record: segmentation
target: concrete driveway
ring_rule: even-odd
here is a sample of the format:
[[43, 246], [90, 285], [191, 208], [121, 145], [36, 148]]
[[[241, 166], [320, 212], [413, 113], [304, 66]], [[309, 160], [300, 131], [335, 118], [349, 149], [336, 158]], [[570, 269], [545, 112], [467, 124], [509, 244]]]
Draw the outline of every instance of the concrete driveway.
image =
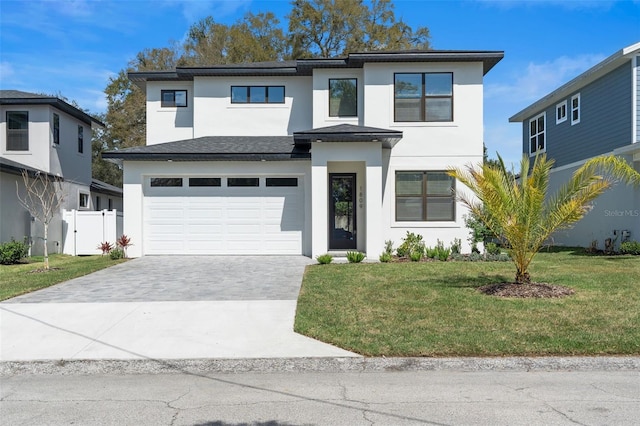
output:
[[0, 361], [95, 359], [174, 359], [357, 356], [352, 353], [292, 332], [296, 303], [304, 268], [313, 261], [303, 256], [156, 256], [136, 259], [83, 277], [0, 303]]

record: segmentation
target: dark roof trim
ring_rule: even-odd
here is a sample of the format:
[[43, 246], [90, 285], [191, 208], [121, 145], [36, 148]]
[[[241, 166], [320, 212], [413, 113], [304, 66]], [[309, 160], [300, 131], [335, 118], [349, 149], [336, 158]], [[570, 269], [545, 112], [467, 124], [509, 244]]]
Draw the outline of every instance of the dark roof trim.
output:
[[56, 97], [49, 97], [44, 96], [40, 97], [0, 97], [0, 105], [50, 105], [58, 109], [91, 126], [94, 123], [101, 127], [105, 127], [104, 123], [93, 117], [81, 110]]
[[47, 173], [41, 170], [26, 166], [20, 163], [4, 158], [0, 158], [0, 171], [15, 175], [21, 175], [23, 170], [25, 170], [28, 172], [29, 176], [33, 177], [38, 174], [46, 174], [48, 177], [58, 181], [64, 181], [63, 177], [58, 176]]
[[123, 197], [123, 192], [122, 188], [117, 187], [93, 178], [90, 187], [90, 191], [93, 192], [119, 197]]
[[107, 160], [120, 163], [116, 160], [131, 161], [139, 160], [144, 161], [174, 161], [178, 162], [183, 161], [275, 161], [298, 160], [309, 160], [311, 156], [310, 152], [291, 153], [251, 153], [249, 154], [239, 153], [146, 153], [105, 152], [101, 156]]
[[345, 58], [332, 58], [300, 59], [292, 61], [272, 62], [262, 62], [239, 64], [219, 65], [208, 67], [177, 67], [175, 71], [147, 72], [131, 72], [127, 74], [133, 83], [143, 88], [146, 81], [169, 81], [192, 80], [194, 76], [310, 76], [314, 68], [362, 68], [364, 63], [371, 62], [483, 62], [483, 74], [488, 73], [504, 56], [504, 51], [474, 51], [431, 50], [427, 51], [373, 52], [351, 53]]

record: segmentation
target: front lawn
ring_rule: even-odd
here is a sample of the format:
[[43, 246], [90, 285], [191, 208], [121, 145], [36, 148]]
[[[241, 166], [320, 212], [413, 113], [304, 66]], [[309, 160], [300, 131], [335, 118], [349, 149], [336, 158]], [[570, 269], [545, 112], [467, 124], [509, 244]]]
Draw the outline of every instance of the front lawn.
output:
[[514, 280], [515, 268], [512, 262], [436, 262], [416, 263], [312, 265], [307, 268], [298, 303], [295, 331], [367, 356], [499, 356], [640, 354], [640, 256], [584, 256], [579, 251], [567, 250], [550, 253], [539, 253], [530, 269], [532, 280], [566, 286], [576, 290], [574, 295], [559, 299], [503, 299], [482, 294], [476, 289], [486, 284]]
[[72, 256], [55, 254], [49, 257], [50, 266], [53, 270], [46, 272], [32, 272], [43, 267], [43, 257], [31, 257], [28, 264], [0, 265], [0, 301], [43, 288], [74, 278], [79, 277], [122, 262], [124, 260], [112, 260], [107, 256]]

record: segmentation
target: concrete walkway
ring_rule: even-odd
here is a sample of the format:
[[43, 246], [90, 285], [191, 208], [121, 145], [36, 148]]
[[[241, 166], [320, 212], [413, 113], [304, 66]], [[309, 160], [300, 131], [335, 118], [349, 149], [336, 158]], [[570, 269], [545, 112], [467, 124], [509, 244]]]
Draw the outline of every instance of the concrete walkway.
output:
[[0, 361], [128, 359], [264, 358], [281, 357], [346, 357], [358, 355], [292, 332], [296, 302], [305, 266], [313, 261], [302, 256], [290, 257], [159, 256], [140, 258], [45, 289], [0, 303]]

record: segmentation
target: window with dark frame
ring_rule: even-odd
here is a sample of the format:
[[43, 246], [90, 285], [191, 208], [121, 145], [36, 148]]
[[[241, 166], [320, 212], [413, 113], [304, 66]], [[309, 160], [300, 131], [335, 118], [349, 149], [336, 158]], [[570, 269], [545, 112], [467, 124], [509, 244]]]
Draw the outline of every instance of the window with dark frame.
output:
[[80, 193], [79, 196], [79, 208], [88, 208], [89, 206], [89, 195], [85, 193]]
[[250, 177], [231, 177], [227, 179], [227, 187], [259, 187], [259, 178], [255, 177], [256, 178]]
[[266, 178], [266, 186], [269, 187], [297, 187], [298, 185], [298, 179], [294, 177], [295, 178], [268, 178], [270, 177]]
[[444, 171], [396, 171], [396, 221], [455, 221], [455, 179], [451, 177]]
[[150, 187], [182, 187], [182, 183], [183, 179], [181, 178], [161, 178], [158, 177], [150, 179]]
[[78, 126], [78, 153], [83, 153], [84, 151], [84, 138], [83, 133], [84, 135], [84, 130], [83, 126]]
[[95, 209], [96, 211], [100, 211], [101, 209], [101, 200], [100, 196], [96, 196], [95, 205]]
[[6, 114], [6, 151], [29, 151], [29, 111], [7, 111]]
[[394, 122], [453, 122], [453, 73], [445, 72], [443, 73], [395, 73], [394, 78]]
[[256, 103], [260, 104], [269, 103], [285, 103], [285, 86], [231, 86], [231, 103], [241, 104], [250, 103]]
[[55, 144], [59, 144], [60, 142], [60, 118], [58, 114], [54, 113], [53, 116], [53, 133], [52, 131], [53, 137], [53, 143]]
[[342, 79], [329, 79], [329, 117], [357, 117], [357, 78], [344, 78]]
[[110, 198], [108, 198], [108, 210], [112, 210], [113, 208], [113, 200]]
[[543, 113], [529, 120], [530, 155], [535, 153], [545, 151], [546, 147], [546, 131], [545, 114]]
[[189, 187], [221, 187], [221, 178], [217, 177], [200, 177], [198, 178], [189, 178]]
[[187, 107], [187, 90], [161, 90], [161, 107]]

